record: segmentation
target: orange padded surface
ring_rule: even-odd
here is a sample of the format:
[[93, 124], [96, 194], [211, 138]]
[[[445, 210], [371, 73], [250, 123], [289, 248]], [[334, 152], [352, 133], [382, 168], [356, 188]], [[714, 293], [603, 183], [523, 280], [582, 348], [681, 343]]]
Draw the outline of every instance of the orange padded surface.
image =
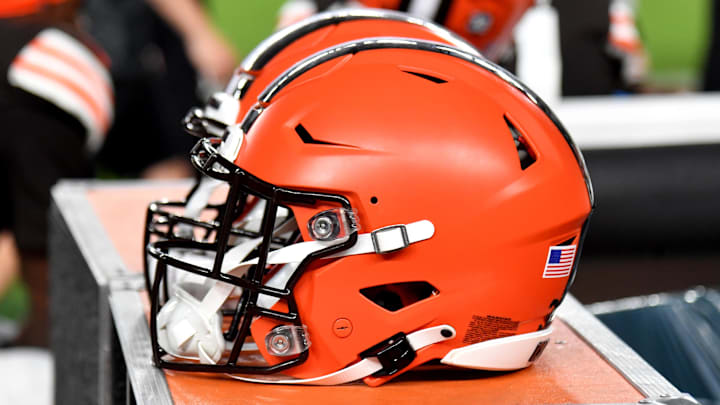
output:
[[[553, 325], [555, 329], [548, 347], [537, 363], [527, 369], [508, 373], [476, 371], [442, 368], [429, 368], [410, 372], [380, 387], [370, 388], [361, 383], [330, 387], [284, 386], [261, 385], [234, 381], [221, 376], [166, 371], [167, 382], [176, 404], [231, 404], [278, 403], [287, 404], [356, 402], [366, 404], [466, 403], [521, 404], [576, 403], [635, 403], [644, 397], [589, 346], [560, 320], [556, 320]], [[148, 202], [162, 197], [179, 198], [185, 195], [187, 189], [167, 186], [153, 187], [143, 182], [141, 186], [94, 188], [88, 191], [87, 197], [114, 245], [130, 270], [138, 273], [142, 268], [141, 248], [145, 212]]]
[[171, 200], [183, 200], [190, 188], [173, 187], [161, 182], [157, 187], [152, 186], [154, 182], [142, 182], [143, 186], [133, 187], [112, 187], [91, 188], [87, 193], [87, 197], [90, 203], [113, 244], [123, 260], [129, 271], [136, 273], [142, 272], [143, 264], [142, 259], [144, 230], [146, 210], [150, 202], [165, 198]]

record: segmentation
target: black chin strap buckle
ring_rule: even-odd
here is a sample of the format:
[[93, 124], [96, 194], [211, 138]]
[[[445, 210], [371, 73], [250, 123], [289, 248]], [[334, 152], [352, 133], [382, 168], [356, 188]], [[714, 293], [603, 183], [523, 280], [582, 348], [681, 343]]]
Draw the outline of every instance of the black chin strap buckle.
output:
[[408, 366], [416, 357], [416, 353], [410, 344], [405, 334], [401, 332], [381, 342], [366, 350], [359, 354], [361, 358], [376, 357], [380, 362], [383, 368], [372, 375], [374, 377], [378, 377], [389, 376], [394, 374]]

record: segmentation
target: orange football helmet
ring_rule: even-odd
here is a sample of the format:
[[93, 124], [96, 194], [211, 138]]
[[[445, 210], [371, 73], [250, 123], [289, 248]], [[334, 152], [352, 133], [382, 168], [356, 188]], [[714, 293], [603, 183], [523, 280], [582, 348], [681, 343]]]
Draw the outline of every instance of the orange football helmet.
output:
[[370, 7], [385, 8], [398, 10], [423, 17], [445, 26], [452, 31], [463, 37], [483, 52], [484, 56], [493, 60], [497, 59], [504, 48], [511, 40], [512, 30], [528, 8], [534, 4], [536, 0], [449, 0], [437, 1], [411, 0], [359, 0], [364, 5]]
[[[361, 379], [373, 387], [430, 360], [461, 367], [500, 370], [524, 368], [538, 358], [548, 341], [554, 311], [564, 297], [574, 275], [593, 202], [592, 186], [581, 154], [555, 116], [539, 98], [507, 72], [479, 56], [442, 43], [406, 38], [368, 38], [337, 44], [297, 62], [267, 85], [240, 123], [228, 126], [223, 137], [203, 137], [191, 152], [191, 162], [202, 173], [228, 186], [225, 205], [212, 242], [172, 239], [152, 241], [147, 250], [157, 261], [151, 295], [151, 333], [155, 364], [175, 370], [227, 373], [243, 381], [294, 384], [337, 384]], [[169, 268], [204, 278], [203, 287], [179, 285], [165, 298], [161, 288]], [[242, 237], [233, 236], [236, 221], [260, 202], [263, 210], [254, 226], [244, 226]], [[177, 249], [211, 253], [213, 259], [204, 264], [172, 254]]]
[[[380, 31], [386, 35], [432, 40], [448, 44], [471, 53], [476, 53], [473, 47], [460, 38], [434, 23], [387, 10], [349, 9], [337, 11], [321, 13], [278, 32], [259, 44], [245, 59], [234, 75], [225, 92], [214, 94], [204, 108], [192, 108], [185, 120], [185, 130], [199, 137], [223, 136], [227, 127], [240, 121], [255, 103], [259, 94], [272, 80], [299, 60], [327, 47], [347, 41], [372, 36]], [[190, 192], [185, 201], [164, 202], [158, 201], [149, 205], [143, 248], [155, 237], [167, 239], [190, 238], [212, 239], [217, 226], [210, 220], [222, 215], [222, 206], [208, 204], [212, 192], [219, 183], [209, 178], [203, 178]], [[147, 290], [152, 288], [153, 260], [145, 256], [145, 271]], [[236, 214], [240, 216], [245, 206], [244, 202], [235, 208]], [[238, 238], [248, 234], [246, 230], [236, 229]], [[204, 228], [203, 232], [193, 232], [191, 228]], [[204, 220], [199, 220], [205, 214]]]

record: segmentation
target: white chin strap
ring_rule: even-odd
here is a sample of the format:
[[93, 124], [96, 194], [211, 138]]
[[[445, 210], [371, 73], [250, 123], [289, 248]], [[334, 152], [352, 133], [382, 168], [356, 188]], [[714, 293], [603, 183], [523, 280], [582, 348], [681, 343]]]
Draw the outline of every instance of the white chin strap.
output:
[[[202, 300], [197, 300], [179, 284], [173, 295], [163, 307], [158, 315], [157, 331], [159, 344], [167, 352], [180, 358], [195, 359], [207, 364], [216, 364], [225, 348], [221, 324], [222, 317], [218, 312], [237, 287], [221, 281], [212, 280], [209, 289]], [[330, 256], [332, 258], [371, 253], [383, 254], [396, 251], [412, 244], [431, 238], [434, 233], [434, 226], [430, 221], [422, 220], [406, 225], [397, 225], [381, 228], [369, 233], [358, 235], [356, 243], [351, 248]], [[266, 260], [266, 265], [283, 265], [270, 279], [268, 285], [283, 289], [299, 265], [308, 255], [335, 245], [344, 240], [327, 242], [313, 241], [297, 243], [270, 252]], [[250, 267], [258, 263], [258, 258], [242, 261], [263, 242], [260, 237], [247, 240], [227, 251], [223, 259], [222, 272], [237, 277], [243, 276]], [[260, 294], [258, 302], [262, 307], [271, 308], [279, 298]], [[273, 235], [279, 235], [287, 232], [295, 225], [294, 221], [288, 221], [274, 230]]]
[[[276, 384], [326, 385], [338, 385], [354, 381], [371, 375], [383, 369], [383, 367], [377, 357], [367, 357], [347, 367], [332, 373], [322, 376], [305, 379], [296, 379], [292, 378], [284, 379], [267, 379], [260, 376], [256, 378], [237, 375], [228, 375], [232, 378], [246, 382]], [[456, 333], [455, 329], [448, 325], [442, 325], [419, 330], [407, 335], [408, 342], [415, 352], [425, 347], [451, 339], [455, 337]]]
[[[553, 328], [549, 327], [541, 331], [490, 340], [452, 350], [440, 361], [447, 365], [486, 370], [515, 370], [527, 367], [539, 357], [549, 340]], [[383, 368], [379, 360], [375, 357], [368, 357], [338, 371], [322, 376], [305, 379], [276, 379], [266, 376], [251, 377], [235, 375], [230, 375], [232, 378], [246, 382], [272, 384], [331, 385], [343, 384], [364, 378], [375, 373]], [[442, 325], [416, 331], [408, 335], [407, 339], [413, 350], [417, 351], [430, 345], [452, 339], [456, 337], [456, 330], [448, 325]]]
[[[184, 215], [186, 217], [195, 219], [199, 219], [203, 209], [207, 206], [211, 195], [217, 187], [223, 183], [222, 181], [211, 177], [203, 176], [200, 180], [199, 184], [197, 188], [187, 201], [185, 206]], [[192, 229], [190, 224], [181, 224], [180, 226]]]

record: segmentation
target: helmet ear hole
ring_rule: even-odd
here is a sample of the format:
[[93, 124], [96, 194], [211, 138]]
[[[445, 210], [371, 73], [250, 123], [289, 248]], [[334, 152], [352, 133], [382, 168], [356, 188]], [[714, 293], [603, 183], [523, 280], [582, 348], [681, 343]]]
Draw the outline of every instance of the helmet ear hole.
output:
[[381, 290], [374, 296], [372, 300], [378, 305], [392, 312], [396, 311], [404, 307], [401, 296], [395, 292], [388, 290]]
[[421, 282], [407, 282], [382, 285], [361, 289], [360, 293], [375, 304], [391, 312], [397, 311], [432, 296], [439, 294], [438, 290], [429, 283], [423, 281]]

